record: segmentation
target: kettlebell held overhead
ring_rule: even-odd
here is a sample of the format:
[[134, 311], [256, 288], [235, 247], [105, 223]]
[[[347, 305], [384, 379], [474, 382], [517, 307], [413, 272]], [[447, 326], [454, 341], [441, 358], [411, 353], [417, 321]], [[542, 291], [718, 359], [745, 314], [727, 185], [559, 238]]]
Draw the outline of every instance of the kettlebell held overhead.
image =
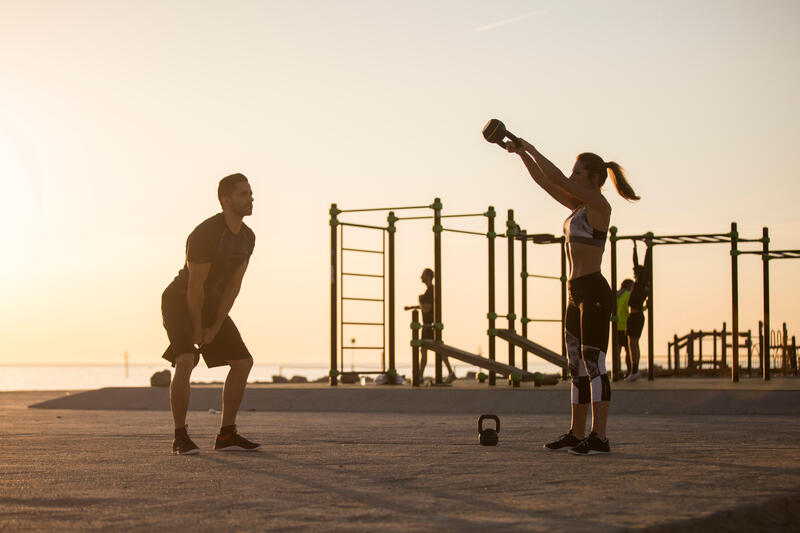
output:
[[[479, 442], [481, 445], [488, 446], [494, 446], [498, 444], [499, 439], [500, 423], [498, 416], [491, 414], [480, 415], [478, 420]], [[487, 419], [494, 420], [495, 424], [495, 428], [483, 428], [483, 421]]]
[[519, 144], [519, 139], [515, 135], [508, 131], [503, 123], [497, 119], [492, 119], [487, 122], [482, 131], [484, 138], [489, 142], [497, 144], [505, 149], [506, 147], [506, 143], [505, 138], [507, 138], [516, 144]]

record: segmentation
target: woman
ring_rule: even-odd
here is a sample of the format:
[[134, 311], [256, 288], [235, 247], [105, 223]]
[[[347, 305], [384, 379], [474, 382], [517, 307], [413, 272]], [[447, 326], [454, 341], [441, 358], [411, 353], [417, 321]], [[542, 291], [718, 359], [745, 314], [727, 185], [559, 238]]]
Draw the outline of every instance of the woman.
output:
[[[606, 431], [611, 386], [604, 366], [609, 337], [609, 322], [613, 305], [613, 295], [610, 287], [600, 271], [607, 230], [610, 222], [611, 206], [600, 191], [609, 174], [619, 194], [628, 201], [639, 199], [625, 178], [623, 170], [616, 162], [605, 162], [595, 153], [583, 153], [578, 156], [571, 175], [568, 179], [557, 167], [526, 141], [519, 139], [519, 143], [509, 142], [506, 146], [508, 151], [519, 155], [534, 181], [557, 201], [572, 211], [564, 224], [565, 247], [570, 267], [568, 286], [568, 305], [565, 317], [565, 335], [572, 386], [571, 391], [572, 414], [570, 430], [555, 441], [544, 445], [549, 450], [566, 449], [580, 455], [611, 452]], [[590, 403], [592, 407], [592, 431], [585, 437], [586, 420]]]
[[633, 369], [624, 381], [634, 381], [642, 376], [639, 370], [640, 352], [639, 341], [645, 320], [643, 312], [646, 308], [646, 304], [650, 291], [650, 284], [649, 275], [652, 258], [652, 251], [649, 245], [646, 250], [644, 265], [639, 265], [636, 243], [634, 240], [633, 255], [633, 270], [635, 279], [628, 303], [629, 312], [626, 326], [627, 334], [628, 349], [633, 363]]

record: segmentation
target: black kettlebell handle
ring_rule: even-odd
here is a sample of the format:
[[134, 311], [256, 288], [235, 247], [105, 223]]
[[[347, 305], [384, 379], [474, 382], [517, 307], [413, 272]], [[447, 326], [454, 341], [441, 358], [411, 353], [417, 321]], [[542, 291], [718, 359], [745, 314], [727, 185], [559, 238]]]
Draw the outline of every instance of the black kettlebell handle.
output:
[[484, 138], [489, 142], [497, 144], [505, 149], [506, 145], [505, 139], [506, 137], [514, 143], [514, 144], [521, 145], [519, 138], [507, 130], [504, 124], [498, 119], [491, 119], [484, 127], [482, 131]]
[[483, 421], [487, 419], [494, 420], [495, 424], [495, 430], [498, 434], [500, 431], [500, 421], [498, 416], [491, 414], [486, 414], [480, 416], [478, 420], [478, 429], [479, 433], [483, 432]]

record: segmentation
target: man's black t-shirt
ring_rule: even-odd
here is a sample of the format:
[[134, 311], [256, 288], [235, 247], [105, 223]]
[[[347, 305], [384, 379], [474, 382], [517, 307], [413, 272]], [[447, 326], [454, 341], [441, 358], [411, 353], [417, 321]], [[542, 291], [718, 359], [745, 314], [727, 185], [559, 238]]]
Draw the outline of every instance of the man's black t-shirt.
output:
[[[237, 268], [251, 256], [255, 243], [255, 233], [243, 223], [238, 234], [234, 234], [228, 229], [223, 213], [218, 213], [199, 224], [189, 235], [186, 242], [186, 262], [201, 264], [211, 264], [204, 286], [204, 302], [203, 311], [204, 323], [209, 318], [213, 320], [221, 295]], [[167, 289], [185, 298], [189, 277], [188, 266], [185, 262], [183, 267]]]
[[426, 305], [426, 304], [430, 306], [429, 311], [422, 311], [422, 318], [423, 324], [433, 324], [434, 320], [434, 290], [432, 285], [427, 287], [427, 291], [419, 296], [419, 302], [421, 306]]

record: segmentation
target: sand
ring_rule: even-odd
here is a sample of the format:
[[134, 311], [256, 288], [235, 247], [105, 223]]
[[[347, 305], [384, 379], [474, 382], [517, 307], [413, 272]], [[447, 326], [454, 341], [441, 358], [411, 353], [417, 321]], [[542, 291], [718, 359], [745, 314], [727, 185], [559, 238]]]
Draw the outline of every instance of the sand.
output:
[[563, 414], [501, 414], [500, 444], [496, 448], [480, 447], [476, 437], [476, 413], [433, 413], [242, 411], [238, 422], [242, 433], [265, 444], [262, 452], [250, 453], [219, 453], [210, 450], [220, 415], [197, 409], [189, 414], [189, 431], [204, 451], [195, 457], [170, 456], [171, 421], [168, 411], [126, 410], [31, 409], [26, 406], [64, 396], [60, 393], [0, 393], [0, 425], [3, 429], [3, 444], [0, 448], [0, 530], [148, 530], [152, 529], [233, 530], [305, 530], [358, 531], [384, 529], [408, 531], [488, 529], [510, 531], [596, 530], [705, 531], [796, 530], [800, 494], [799, 417], [779, 415], [698, 415], [614, 414], [609, 425], [613, 454], [587, 457], [542, 450], [541, 443], [562, 433], [568, 421]]

